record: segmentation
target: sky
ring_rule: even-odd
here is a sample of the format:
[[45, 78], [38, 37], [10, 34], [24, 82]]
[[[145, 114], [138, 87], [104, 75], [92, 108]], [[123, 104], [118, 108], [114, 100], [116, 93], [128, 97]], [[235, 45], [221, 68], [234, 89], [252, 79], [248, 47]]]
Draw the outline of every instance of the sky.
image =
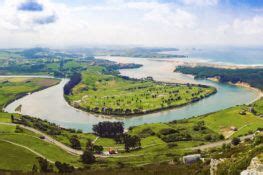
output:
[[0, 0], [0, 48], [50, 47], [55, 48], [82, 47], [115, 45], [116, 46], [138, 46], [161, 47], [226, 46], [245, 46], [247, 47], [262, 46], [263, 36], [263, 0], [139, 0], [51, 0]]

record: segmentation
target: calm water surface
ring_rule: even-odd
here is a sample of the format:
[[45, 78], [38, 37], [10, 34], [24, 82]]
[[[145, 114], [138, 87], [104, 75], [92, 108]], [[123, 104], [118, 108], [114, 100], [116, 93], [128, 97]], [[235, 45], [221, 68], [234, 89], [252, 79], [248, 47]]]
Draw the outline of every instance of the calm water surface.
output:
[[16, 107], [21, 104], [22, 108], [21, 113], [24, 114], [49, 120], [65, 127], [80, 129], [84, 131], [91, 131], [93, 125], [101, 121], [115, 121], [119, 120], [124, 122], [126, 127], [147, 123], [162, 122], [166, 122], [178, 119], [187, 118], [212, 112], [227, 108], [232, 106], [249, 103], [257, 98], [258, 92], [255, 90], [224, 84], [203, 80], [194, 80], [192, 76], [182, 74], [173, 72], [176, 62], [162, 61], [138, 58], [131, 58], [107, 57], [107, 59], [123, 63], [136, 63], [143, 64], [143, 67], [136, 69], [131, 69], [121, 70], [121, 74], [124, 75], [136, 78], [140, 78], [148, 76], [152, 76], [156, 80], [161, 81], [187, 83], [185, 82], [204, 84], [213, 86], [217, 88], [218, 93], [210, 97], [189, 105], [176, 109], [130, 118], [113, 118], [106, 116], [96, 116], [76, 109], [67, 104], [63, 96], [63, 87], [68, 80], [67, 79], [63, 79], [60, 84], [24, 97], [8, 105], [5, 110], [8, 112], [15, 112]]

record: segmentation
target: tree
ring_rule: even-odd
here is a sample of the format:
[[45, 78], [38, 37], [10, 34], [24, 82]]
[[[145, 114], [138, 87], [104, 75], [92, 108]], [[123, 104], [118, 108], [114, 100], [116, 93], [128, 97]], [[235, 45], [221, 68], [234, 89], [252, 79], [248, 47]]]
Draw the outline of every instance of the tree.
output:
[[235, 137], [234, 137], [231, 142], [232, 144], [236, 146], [237, 145], [241, 142], [239, 138]]
[[204, 129], [206, 128], [205, 125], [204, 121], [198, 121], [200, 122], [196, 122], [198, 123], [194, 125], [193, 128], [195, 131], [205, 130]]
[[13, 124], [15, 119], [12, 113], [11, 117], [11, 121]]
[[90, 151], [97, 154], [101, 154], [103, 151], [103, 146], [98, 145], [94, 145], [91, 139], [88, 139], [88, 140], [86, 144], [86, 150], [89, 151]]
[[263, 136], [261, 135], [257, 135], [254, 139], [254, 140], [253, 144], [256, 145], [262, 144], [263, 142]]
[[34, 164], [32, 168], [32, 172], [38, 172], [38, 168], [37, 165]]
[[139, 148], [140, 148], [141, 144], [140, 142], [140, 138], [137, 136], [133, 136], [126, 134], [124, 134], [123, 137], [125, 148], [125, 149], [127, 152], [130, 151], [131, 147], [132, 149]]
[[72, 148], [80, 150], [81, 149], [81, 145], [79, 140], [76, 135], [73, 135], [70, 139], [71, 146]]
[[93, 152], [89, 150], [85, 150], [83, 154], [81, 156], [82, 162], [86, 164], [91, 164], [95, 162], [95, 155], [94, 157]]
[[104, 122], [100, 122], [96, 125], [93, 125], [93, 130], [95, 133], [96, 134], [102, 137], [114, 138], [122, 134], [123, 134], [124, 130], [124, 126], [122, 125], [125, 125], [121, 122], [110, 122], [106, 121]]
[[37, 158], [38, 160], [39, 165], [40, 169], [40, 172], [48, 173], [49, 172], [53, 172], [53, 168], [52, 165], [49, 164], [47, 160], [42, 158], [43, 157], [39, 157]]
[[93, 152], [97, 154], [101, 154], [103, 151], [103, 146], [98, 145], [94, 145], [93, 148]]
[[91, 139], [88, 139], [86, 145], [86, 150], [94, 151], [93, 150], [93, 144]]
[[68, 164], [59, 162], [60, 161], [56, 161], [55, 164], [56, 167], [59, 171], [59, 173], [70, 173], [74, 171], [76, 169], [74, 167]]
[[82, 78], [80, 73], [75, 73], [70, 79], [70, 80], [64, 87], [64, 93], [65, 95], [69, 95], [70, 94], [73, 87], [77, 85], [77, 84], [81, 82]]

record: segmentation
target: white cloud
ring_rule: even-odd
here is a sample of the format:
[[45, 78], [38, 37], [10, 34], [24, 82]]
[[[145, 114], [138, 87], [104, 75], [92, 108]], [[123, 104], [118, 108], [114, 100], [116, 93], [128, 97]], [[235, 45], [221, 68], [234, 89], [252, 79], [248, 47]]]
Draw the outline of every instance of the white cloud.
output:
[[[20, 47], [43, 46], [59, 47], [74, 46], [83, 46], [95, 44], [100, 44], [111, 45], [109, 44], [124, 45], [131, 44], [136, 45], [159, 46], [195, 45], [204, 44], [261, 44], [261, 40], [258, 39], [263, 37], [263, 17], [257, 16], [245, 19], [239, 18], [220, 11], [206, 11], [206, 9], [216, 8], [216, 0], [198, 0], [194, 1], [188, 0], [184, 0], [186, 5], [171, 3], [163, 3], [152, 0], [137, 1], [121, 0], [110, 0], [105, 3], [88, 4], [84, 6], [71, 6], [67, 4], [55, 2], [50, 0], [34, 0], [44, 5], [43, 11], [19, 11], [17, 8], [18, 4], [27, 0], [6, 0], [4, 4], [0, 6], [0, 47]], [[56, 20], [47, 24], [42, 22], [36, 23], [37, 18], [44, 20], [55, 14]], [[196, 7], [196, 5], [202, 5], [201, 9]], [[190, 4], [195, 5], [192, 9]]]
[[219, 1], [220, 0], [181, 0], [184, 4], [188, 5], [192, 5], [205, 6], [210, 6], [217, 5]]
[[196, 17], [193, 15], [183, 10], [179, 9], [177, 9], [173, 11], [171, 9], [167, 8], [162, 8], [164, 9], [155, 9], [146, 14], [145, 13], [144, 20], [147, 20], [155, 22], [160, 25], [160, 27], [164, 25], [165, 27], [169, 26], [170, 27], [182, 29], [187, 28], [193, 28], [196, 24]]

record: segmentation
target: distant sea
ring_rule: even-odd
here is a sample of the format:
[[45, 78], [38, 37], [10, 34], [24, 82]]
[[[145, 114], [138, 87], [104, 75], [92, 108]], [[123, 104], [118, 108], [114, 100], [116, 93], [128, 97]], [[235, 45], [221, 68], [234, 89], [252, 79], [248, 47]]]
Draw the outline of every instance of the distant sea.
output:
[[204, 49], [193, 48], [189, 49], [181, 49], [178, 51], [163, 52], [161, 53], [174, 54], [182, 54], [187, 56], [189, 57], [184, 59], [186, 60], [188, 59], [193, 60], [198, 60], [210, 62], [223, 64], [248, 65], [254, 65], [263, 66], [263, 48], [214, 48]]

